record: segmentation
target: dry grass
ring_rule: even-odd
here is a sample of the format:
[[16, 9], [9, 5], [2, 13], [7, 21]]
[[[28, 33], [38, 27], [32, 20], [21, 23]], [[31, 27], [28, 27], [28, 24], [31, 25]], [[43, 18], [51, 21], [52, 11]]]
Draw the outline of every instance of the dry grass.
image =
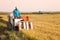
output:
[[[30, 19], [33, 23], [33, 25], [34, 29], [32, 30], [23, 30], [23, 32], [27, 37], [29, 40], [60, 40], [60, 14], [27, 14], [27, 17], [28, 15]], [[7, 21], [7, 15], [2, 15], [0, 16], [4, 18], [0, 18], [2, 19], [6, 21]], [[26, 14], [22, 14], [22, 16], [24, 15]], [[2, 26], [1, 22], [0, 23]], [[4, 24], [4, 23], [3, 22], [3, 24]]]
[[32, 14], [34, 15], [28, 15], [32, 21], [33, 23], [34, 29], [33, 30], [29, 30], [29, 31], [24, 30], [24, 33], [28, 36], [36, 38], [38, 40], [60, 40], [60, 14], [41, 14], [43, 15], [39, 14], [34, 14], [36, 15]]

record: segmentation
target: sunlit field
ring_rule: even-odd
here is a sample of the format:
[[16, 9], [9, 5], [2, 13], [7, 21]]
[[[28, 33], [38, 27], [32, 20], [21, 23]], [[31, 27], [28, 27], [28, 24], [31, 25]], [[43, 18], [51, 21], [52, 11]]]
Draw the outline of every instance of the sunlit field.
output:
[[[24, 15], [29, 16], [30, 21], [32, 21], [33, 24], [33, 29], [30, 29], [30, 30], [25, 30], [23, 28], [22, 33], [16, 31], [11, 31], [9, 29], [7, 29], [8, 18], [7, 15], [0, 15], [0, 26], [6, 27], [4, 31], [4, 33], [6, 33], [6, 34], [2, 34], [1, 32], [0, 34], [2, 34], [1, 36], [0, 36], [1, 38], [3, 37], [4, 38], [6, 39], [6, 38], [8, 39], [7, 36], [9, 37], [9, 40], [14, 40], [14, 38], [17, 38], [17, 40], [21, 40], [21, 39], [24, 40], [24, 39], [22, 39], [22, 37], [21, 34], [24, 34], [26, 36], [26, 39], [25, 40], [60, 40], [60, 14], [21, 14], [21, 16], [24, 16]], [[2, 31], [3, 32], [1, 29], [0, 31]], [[8, 35], [6, 36], [6, 35]], [[11, 39], [11, 38], [13, 38]], [[13, 35], [13, 36], [12, 35]], [[19, 36], [20, 35], [20, 36]]]

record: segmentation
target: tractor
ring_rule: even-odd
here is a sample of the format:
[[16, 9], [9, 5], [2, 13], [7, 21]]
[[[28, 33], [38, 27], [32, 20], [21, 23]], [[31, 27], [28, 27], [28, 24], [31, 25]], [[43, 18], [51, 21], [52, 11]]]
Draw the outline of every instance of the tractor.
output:
[[33, 29], [33, 26], [32, 21], [30, 21], [28, 16], [21, 16], [17, 18], [14, 17], [13, 13], [9, 13], [8, 16], [8, 20], [9, 24], [8, 28], [14, 30], [18, 30], [19, 31], [23, 29], [30, 30], [28, 29]]

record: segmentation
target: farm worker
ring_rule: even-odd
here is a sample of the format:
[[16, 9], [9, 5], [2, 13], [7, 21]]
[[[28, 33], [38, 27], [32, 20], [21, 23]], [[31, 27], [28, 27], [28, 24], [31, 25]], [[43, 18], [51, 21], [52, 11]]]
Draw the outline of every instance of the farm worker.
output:
[[16, 6], [15, 9], [13, 11], [14, 18], [19, 18], [20, 16], [20, 12], [17, 8]]

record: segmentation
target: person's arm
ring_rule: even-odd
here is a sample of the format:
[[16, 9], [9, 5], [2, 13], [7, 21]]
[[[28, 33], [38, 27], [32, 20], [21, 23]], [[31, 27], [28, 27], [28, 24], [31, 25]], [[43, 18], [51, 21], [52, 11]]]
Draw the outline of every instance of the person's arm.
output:
[[20, 13], [21, 14], [19, 10], [18, 9], [19, 15], [20, 17]]
[[15, 8], [13, 11], [13, 15], [15, 16]]

